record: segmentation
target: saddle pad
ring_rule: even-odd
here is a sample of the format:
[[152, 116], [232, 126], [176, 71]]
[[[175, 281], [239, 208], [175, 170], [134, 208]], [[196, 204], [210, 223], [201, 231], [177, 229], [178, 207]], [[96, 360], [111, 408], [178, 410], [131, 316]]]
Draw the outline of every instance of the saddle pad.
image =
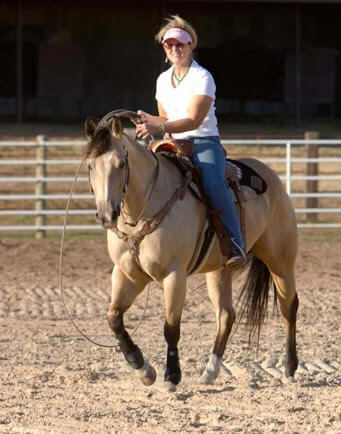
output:
[[226, 159], [237, 166], [241, 169], [242, 175], [241, 179], [239, 181], [240, 185], [248, 186], [253, 189], [256, 193], [258, 195], [265, 193], [267, 189], [267, 185], [264, 179], [253, 169], [244, 163], [238, 160]]
[[[255, 191], [257, 195], [263, 194], [267, 189], [267, 185], [264, 179], [253, 169], [244, 163], [238, 160], [226, 159], [226, 161], [231, 163], [239, 168], [242, 174], [241, 178], [239, 180], [240, 185], [248, 186]], [[183, 176], [186, 176], [188, 170], [191, 170], [187, 163], [176, 156], [175, 152], [162, 152], [161, 155], [169, 159], [178, 169]], [[191, 191], [200, 199], [202, 199], [202, 195], [200, 189], [195, 181], [191, 180], [189, 184]]]

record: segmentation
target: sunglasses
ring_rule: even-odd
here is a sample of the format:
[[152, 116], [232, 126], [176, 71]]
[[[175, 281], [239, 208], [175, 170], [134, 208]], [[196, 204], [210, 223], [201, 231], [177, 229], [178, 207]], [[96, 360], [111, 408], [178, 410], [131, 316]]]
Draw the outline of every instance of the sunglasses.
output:
[[178, 49], [183, 49], [185, 44], [179, 42], [177, 43], [170, 43], [164, 42], [164, 44], [163, 44], [166, 49], [170, 50], [174, 47]]

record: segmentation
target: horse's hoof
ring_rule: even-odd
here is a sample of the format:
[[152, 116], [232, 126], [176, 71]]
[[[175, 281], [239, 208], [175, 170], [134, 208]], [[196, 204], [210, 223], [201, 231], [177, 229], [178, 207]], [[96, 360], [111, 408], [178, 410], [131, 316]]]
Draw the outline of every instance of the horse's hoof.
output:
[[282, 383], [285, 384], [289, 384], [296, 383], [296, 381], [294, 377], [293, 376], [289, 376], [283, 375], [281, 379]]
[[145, 377], [141, 379], [143, 383], [145, 386], [149, 386], [153, 384], [155, 384], [154, 383], [156, 379], [156, 372], [154, 368], [152, 367], [150, 367], [150, 369], [148, 373]]
[[218, 377], [220, 371], [221, 363], [221, 358], [219, 357], [215, 354], [211, 354], [210, 360], [209, 361], [206, 366], [204, 371], [200, 378], [198, 379], [198, 383], [207, 385], [209, 384], [213, 384], [214, 380]]
[[155, 370], [146, 360], [142, 368], [135, 371], [136, 375], [142, 382], [145, 386], [149, 386], [153, 384], [155, 382], [157, 374]]
[[172, 371], [168, 368], [166, 370], [164, 378], [164, 381], [167, 382], [173, 383], [175, 385], [179, 384], [181, 380], [182, 376], [181, 370], [178, 366], [176, 369]]
[[176, 385], [170, 381], [166, 381], [162, 384], [165, 386], [163, 386], [165, 390], [165, 391], [170, 392], [175, 392], [176, 390]]
[[198, 382], [200, 384], [208, 385], [213, 383], [215, 379], [216, 378], [212, 372], [204, 371], [204, 373], [199, 377]]

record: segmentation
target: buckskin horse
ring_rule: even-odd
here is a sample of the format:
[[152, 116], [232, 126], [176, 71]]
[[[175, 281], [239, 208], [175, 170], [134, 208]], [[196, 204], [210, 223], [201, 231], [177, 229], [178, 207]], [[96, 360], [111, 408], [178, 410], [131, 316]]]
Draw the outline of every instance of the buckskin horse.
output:
[[[150, 281], [156, 281], [163, 285], [165, 306], [164, 336], [168, 346], [166, 367], [164, 379], [168, 387], [174, 390], [181, 379], [178, 345], [180, 334], [180, 324], [185, 300], [187, 276], [194, 273], [205, 273], [209, 297], [215, 311], [217, 330], [214, 345], [208, 362], [199, 380], [202, 384], [211, 384], [219, 374], [226, 344], [236, 317], [232, 302], [232, 277], [234, 270], [224, 265], [218, 239], [214, 234], [211, 245], [198, 265], [199, 253], [202, 249], [207, 222], [207, 211], [205, 205], [190, 191], [188, 178], [165, 155], [152, 152], [123, 131], [120, 116], [133, 116], [134, 112], [115, 110], [100, 120], [90, 117], [85, 121], [85, 132], [89, 140], [85, 156], [97, 208], [96, 218], [107, 231], [108, 251], [113, 263], [111, 304], [108, 313], [108, 321], [125, 359], [145, 385], [152, 385], [156, 378], [156, 371], [144, 357], [139, 347], [135, 344], [124, 326], [124, 314]], [[249, 329], [250, 339], [259, 336], [260, 327], [265, 318], [270, 288], [274, 288], [274, 300], [279, 306], [286, 333], [285, 377], [293, 377], [298, 364], [296, 349], [296, 317], [298, 305], [295, 283], [294, 267], [297, 250], [297, 226], [293, 207], [278, 176], [265, 164], [255, 159], [246, 158], [239, 160], [258, 173], [267, 185], [266, 191], [258, 196], [250, 187], [244, 187], [245, 235], [249, 266], [245, 284], [241, 291], [243, 316]]]

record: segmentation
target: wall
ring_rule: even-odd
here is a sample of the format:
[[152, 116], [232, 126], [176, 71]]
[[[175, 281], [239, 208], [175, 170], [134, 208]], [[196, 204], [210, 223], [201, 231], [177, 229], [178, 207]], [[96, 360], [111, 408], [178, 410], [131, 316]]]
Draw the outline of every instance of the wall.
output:
[[[199, 47], [196, 53], [197, 59], [214, 73], [217, 85], [217, 108], [219, 113], [253, 116], [264, 115], [291, 115], [295, 108], [295, 102], [286, 96], [287, 67], [288, 57], [295, 53], [296, 37], [295, 22], [296, 6], [292, 4], [244, 4], [213, 2], [187, 3], [171, 2], [145, 2], [141, 3], [103, 2], [70, 3], [55, 1], [48, 8], [45, 3], [28, 2], [23, 5], [23, 69], [24, 117], [28, 119], [70, 119], [83, 118], [90, 113], [100, 115], [114, 108], [123, 107], [136, 110], [140, 108], [151, 111], [155, 110], [154, 92], [155, 79], [165, 66], [162, 50], [154, 41], [153, 36], [158, 30], [162, 17], [172, 13], [178, 13], [192, 22], [199, 34]], [[339, 25], [341, 14], [341, 5], [301, 5], [302, 37], [301, 45], [303, 53], [330, 54], [334, 55], [333, 72], [336, 81], [331, 91], [333, 107], [337, 114], [341, 112], [341, 86], [340, 59], [341, 31]], [[0, 115], [2, 119], [16, 116], [16, 5], [0, 1], [0, 57], [5, 67], [0, 68]], [[329, 102], [303, 101], [303, 108], [310, 116], [329, 113]], [[323, 95], [323, 78], [316, 76], [317, 84]]]

